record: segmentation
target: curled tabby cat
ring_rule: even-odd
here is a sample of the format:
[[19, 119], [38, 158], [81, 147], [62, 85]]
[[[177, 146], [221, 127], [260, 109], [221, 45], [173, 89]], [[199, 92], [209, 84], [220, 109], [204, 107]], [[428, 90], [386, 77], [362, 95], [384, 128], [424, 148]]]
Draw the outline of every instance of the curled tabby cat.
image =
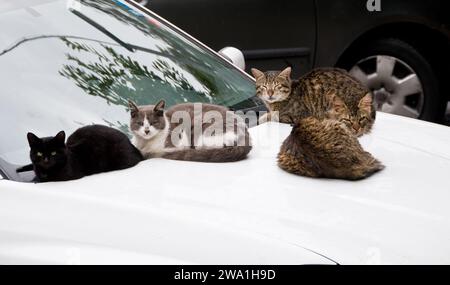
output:
[[281, 147], [278, 157], [278, 163], [279, 167], [288, 172], [303, 176], [314, 177], [335, 178], [339, 179], [356, 180], [363, 179], [384, 168], [382, 164], [369, 153], [363, 150], [356, 137], [352, 132], [339, 121], [328, 119], [319, 119], [311, 117], [298, 120], [294, 125], [290, 135], [286, 138]]

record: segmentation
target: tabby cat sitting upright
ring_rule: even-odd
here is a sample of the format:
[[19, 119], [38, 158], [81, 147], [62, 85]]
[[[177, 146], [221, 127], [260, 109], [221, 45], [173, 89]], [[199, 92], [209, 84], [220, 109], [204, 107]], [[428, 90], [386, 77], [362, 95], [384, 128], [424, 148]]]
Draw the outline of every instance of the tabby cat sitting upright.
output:
[[[65, 144], [65, 135], [64, 131], [59, 132], [56, 136], [40, 138], [32, 133], [28, 133], [27, 137], [30, 147], [30, 156], [32, 163], [33, 169], [36, 175], [35, 182], [62, 181], [77, 179], [92, 174], [128, 168], [133, 166], [140, 162], [143, 158], [139, 151], [133, 146], [126, 135], [119, 131], [112, 128], [100, 125], [91, 125], [80, 128], [70, 135]], [[18, 172], [27, 171], [30, 167], [27, 165], [17, 170]]]
[[[264, 73], [256, 69], [251, 69], [252, 73], [256, 80], [256, 93], [265, 103], [270, 112], [268, 115], [273, 121], [277, 119], [281, 122], [286, 123], [290, 123], [294, 119], [301, 119], [311, 116], [322, 119], [325, 118], [335, 119], [342, 122], [354, 133], [358, 136], [368, 133], [371, 129], [375, 120], [376, 111], [373, 105], [373, 95], [368, 89], [344, 70], [335, 68], [318, 68], [306, 74], [296, 81], [292, 81], [290, 77], [291, 72], [291, 68], [289, 67], [281, 71], [270, 71]], [[338, 113], [330, 107], [334, 104], [329, 101], [329, 95], [335, 96], [341, 101], [343, 106], [348, 110], [348, 113]], [[268, 119], [263, 116], [262, 120]], [[277, 112], [279, 117], [276, 116]]]
[[[161, 157], [169, 159], [205, 162], [230, 162], [245, 159], [251, 149], [250, 136], [244, 121], [225, 107], [216, 105], [197, 103], [186, 103], [173, 106], [167, 110], [163, 110], [166, 102], [162, 100], [155, 105], [138, 106], [133, 102], [129, 100], [129, 107], [131, 112], [130, 127], [133, 134], [133, 142], [145, 158], [156, 157]], [[208, 114], [217, 115], [212, 121], [207, 118]], [[201, 131], [195, 130], [196, 125], [201, 127]], [[211, 132], [215, 127], [215, 131]]]

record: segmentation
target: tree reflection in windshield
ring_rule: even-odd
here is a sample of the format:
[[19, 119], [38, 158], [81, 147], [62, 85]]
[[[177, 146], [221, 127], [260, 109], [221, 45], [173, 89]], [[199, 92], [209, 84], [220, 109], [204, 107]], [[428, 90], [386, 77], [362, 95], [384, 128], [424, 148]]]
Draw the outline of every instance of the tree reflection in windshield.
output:
[[[162, 55], [151, 63], [151, 68], [127, 56], [122, 55], [110, 46], [102, 45], [106, 53], [100, 53], [95, 49], [87, 47], [84, 51], [94, 53], [99, 57], [96, 62], [84, 63], [72, 55], [68, 55], [68, 59], [72, 64], [64, 65], [61, 74], [74, 80], [78, 86], [86, 90], [88, 94], [107, 97], [109, 103], [118, 104], [126, 106], [126, 99], [130, 97], [142, 104], [149, 104], [148, 95], [140, 94], [137, 89], [130, 86], [133, 82], [129, 79], [149, 80], [148, 87], [166, 87], [161, 82], [169, 83], [174, 87], [171, 91], [172, 94], [161, 94], [160, 98], [166, 98], [168, 105], [184, 102], [200, 102], [220, 104], [230, 106], [241, 102], [243, 93], [251, 94], [252, 90], [239, 90], [243, 85], [232, 81], [242, 81], [242, 77], [238, 76], [235, 72], [230, 72], [230, 67], [225, 64], [218, 64], [218, 59], [180, 36], [175, 34], [156, 20], [147, 17], [133, 10], [120, 2], [103, 0], [99, 1], [83, 0], [82, 4], [95, 9], [99, 12], [113, 17], [122, 23], [137, 29], [144, 35], [151, 38], [150, 42], [156, 42], [155, 51], [126, 42], [138, 51], [142, 51]], [[64, 42], [72, 48], [81, 51], [80, 45], [84, 45], [74, 41], [68, 42], [67, 37]], [[192, 76], [201, 88], [195, 88], [184, 74]], [[93, 83], [97, 81], [99, 84], [98, 88], [93, 87]], [[162, 75], [155, 74], [152, 70], [158, 70]], [[130, 95], [120, 93], [116, 90], [125, 91]], [[107, 94], [101, 94], [106, 90], [113, 93]], [[154, 97], [154, 102], [159, 99]], [[122, 35], [116, 35], [119, 39]], [[174, 96], [180, 97], [175, 100]]]
[[2, 77], [2, 100], [0, 116], [3, 120], [12, 122], [1, 126], [1, 131], [8, 134], [0, 145], [0, 159], [12, 165], [7, 167], [14, 174], [14, 165], [29, 163], [26, 133], [30, 131], [46, 137], [63, 129], [68, 134], [82, 126], [92, 124], [105, 124], [128, 133], [129, 115], [127, 111], [127, 100], [132, 99], [139, 104], [152, 104], [164, 97], [168, 106], [184, 102], [203, 102], [228, 106], [236, 110], [256, 108], [262, 105], [255, 97], [254, 82], [210, 51], [150, 16], [136, 12], [118, 1], [79, 0], [78, 15], [72, 10], [67, 8], [66, 1], [61, 0], [40, 4], [29, 4], [41, 12], [41, 16], [28, 19], [24, 14], [24, 9], [13, 11], [0, 17], [1, 23], [14, 23], [17, 33], [3, 33], [0, 42], [0, 73]]
[[[128, 56], [119, 53], [111, 46], [100, 44], [102, 50], [98, 50], [91, 45], [66, 38], [60, 38], [64, 43], [75, 52], [79, 52], [91, 53], [97, 60], [86, 62], [71, 53], [66, 54], [67, 59], [70, 64], [64, 64], [62, 68], [59, 72], [61, 75], [74, 81], [76, 85], [84, 90], [87, 94], [104, 98], [110, 104], [127, 106], [128, 99], [134, 100], [142, 104], [149, 104], [149, 95], [144, 88], [136, 89], [138, 81], [144, 80], [148, 90], [152, 90], [159, 85], [172, 85], [165, 88], [159, 88], [159, 92], [168, 89], [181, 89], [176, 93], [182, 96], [186, 96], [186, 91], [196, 92], [194, 88], [184, 76], [177, 70], [169, 65], [167, 62], [160, 58], [153, 61], [151, 70], [146, 66]], [[197, 98], [201, 94], [197, 94], [191, 98], [184, 98], [183, 101], [190, 101]], [[163, 79], [152, 70], [158, 70], [163, 75]], [[159, 97], [165, 97], [163, 93]], [[158, 101], [161, 98], [153, 98]], [[86, 59], [85, 55], [81, 58]]]

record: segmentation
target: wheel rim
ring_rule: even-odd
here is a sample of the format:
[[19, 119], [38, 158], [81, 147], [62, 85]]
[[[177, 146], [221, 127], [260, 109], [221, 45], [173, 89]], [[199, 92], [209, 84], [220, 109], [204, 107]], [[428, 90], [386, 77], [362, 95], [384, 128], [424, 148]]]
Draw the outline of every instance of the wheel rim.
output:
[[422, 112], [424, 103], [424, 94], [421, 81], [415, 71], [407, 64], [403, 61], [395, 57], [384, 55], [378, 55], [365, 58], [358, 62], [350, 71], [353, 76], [374, 92], [375, 105], [377, 110], [381, 111], [405, 116], [413, 118], [418, 118]]

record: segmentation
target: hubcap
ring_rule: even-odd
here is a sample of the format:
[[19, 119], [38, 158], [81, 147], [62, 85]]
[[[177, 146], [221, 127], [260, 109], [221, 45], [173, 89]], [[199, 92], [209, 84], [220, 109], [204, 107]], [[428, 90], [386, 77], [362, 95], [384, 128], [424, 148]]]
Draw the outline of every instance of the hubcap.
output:
[[360, 61], [350, 70], [350, 74], [352, 75], [362, 83], [372, 90], [374, 97], [377, 110], [381, 111], [405, 116], [413, 118], [418, 118], [422, 112], [424, 99], [424, 95], [422, 85], [418, 76], [410, 66], [401, 60], [392, 56], [380, 55], [368, 57]]

